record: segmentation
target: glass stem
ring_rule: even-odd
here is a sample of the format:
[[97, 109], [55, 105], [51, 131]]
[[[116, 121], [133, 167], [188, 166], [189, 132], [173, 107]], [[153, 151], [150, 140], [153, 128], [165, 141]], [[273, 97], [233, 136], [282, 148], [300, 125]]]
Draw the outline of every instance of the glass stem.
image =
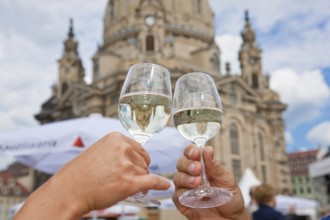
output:
[[137, 134], [133, 135], [135, 140], [143, 147], [145, 143], [150, 137], [151, 136], [144, 135]]
[[200, 162], [202, 166], [201, 182], [201, 186], [209, 187], [210, 186], [206, 173], [204, 160], [203, 153], [204, 146], [206, 142], [205, 138], [197, 138], [199, 139], [195, 139], [195, 142], [198, 147], [200, 151]]

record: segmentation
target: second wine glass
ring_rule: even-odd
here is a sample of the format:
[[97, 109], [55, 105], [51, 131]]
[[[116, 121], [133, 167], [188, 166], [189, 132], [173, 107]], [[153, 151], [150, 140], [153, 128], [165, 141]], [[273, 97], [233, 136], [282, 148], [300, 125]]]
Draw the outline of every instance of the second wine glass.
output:
[[[133, 136], [135, 140], [143, 146], [146, 141], [154, 134], [160, 132], [167, 124], [171, 114], [172, 100], [172, 95], [170, 75], [169, 71], [164, 67], [150, 63], [140, 63], [131, 66], [129, 70], [120, 94], [118, 110], [120, 120], [122, 124], [129, 132]], [[160, 205], [160, 202], [147, 197], [144, 193], [140, 192], [126, 199], [125, 202], [147, 207], [156, 207]]]
[[196, 144], [201, 152], [201, 157], [200, 159], [202, 166], [201, 186], [196, 189], [189, 190], [182, 194], [179, 198], [180, 203], [188, 207], [195, 208], [209, 208], [222, 205], [230, 201], [232, 197], [232, 193], [227, 189], [216, 187], [211, 187], [208, 181], [202, 154], [205, 143], [217, 134], [222, 124], [223, 112], [221, 100], [213, 80], [210, 76], [204, 73], [194, 72], [185, 75], [179, 78], [176, 84], [173, 101], [174, 122], [177, 129], [182, 136]]

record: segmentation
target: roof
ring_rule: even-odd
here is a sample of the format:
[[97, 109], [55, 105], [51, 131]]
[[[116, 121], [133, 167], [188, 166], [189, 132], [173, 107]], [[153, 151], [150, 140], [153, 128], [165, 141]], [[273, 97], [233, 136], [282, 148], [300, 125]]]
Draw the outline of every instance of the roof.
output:
[[288, 154], [289, 159], [301, 159], [306, 157], [310, 157], [311, 156], [316, 157], [316, 155], [318, 151], [317, 148], [316, 150], [312, 150], [304, 151], [295, 152]]

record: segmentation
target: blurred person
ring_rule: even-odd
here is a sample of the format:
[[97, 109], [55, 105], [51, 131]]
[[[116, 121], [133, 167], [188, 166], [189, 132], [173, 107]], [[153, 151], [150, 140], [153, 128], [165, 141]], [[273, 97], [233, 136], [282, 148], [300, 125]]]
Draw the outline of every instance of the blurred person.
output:
[[289, 208], [289, 212], [286, 216], [286, 219], [289, 220], [298, 220], [300, 219], [298, 215], [296, 213], [296, 205], [290, 205]]
[[[140, 144], [129, 138], [119, 133], [115, 132], [107, 135], [101, 139], [65, 165], [52, 177], [44, 184], [31, 194], [13, 220], [24, 220], [28, 219], [39, 220], [78, 220], [85, 214], [93, 210], [103, 209], [112, 206], [139, 191], [158, 190], [165, 190], [170, 187], [170, 183], [164, 178], [154, 175], [149, 175], [148, 166], [150, 162], [150, 157]], [[242, 196], [235, 182], [232, 174], [212, 159], [213, 155], [212, 149], [208, 148], [204, 152], [206, 163], [206, 168], [210, 176], [211, 184], [217, 186], [223, 186], [229, 188], [233, 194], [232, 200], [227, 204], [220, 207], [209, 209], [191, 209], [177, 205], [177, 197], [173, 196], [175, 202], [181, 213], [187, 216], [191, 220], [217, 219], [221, 220], [225, 219], [238, 220], [249, 219], [247, 212], [244, 211], [244, 205]], [[190, 145], [185, 150], [185, 157], [181, 158], [178, 163], [178, 172], [175, 177], [176, 187], [175, 195], [179, 195], [188, 188], [197, 187], [200, 182], [201, 165], [198, 160], [199, 156], [199, 149], [189, 151], [194, 147]], [[193, 174], [188, 174], [187, 165], [195, 162], [196, 166], [193, 170]], [[195, 179], [192, 183], [188, 182], [190, 176]]]
[[276, 195], [275, 190], [271, 185], [267, 184], [262, 184], [258, 186], [257, 186], [254, 193], [255, 200], [257, 201], [259, 208], [258, 210], [253, 213], [253, 220], [286, 220], [285, 216], [281, 213], [275, 210], [274, 208], [276, 205], [276, 201], [275, 197]]
[[229, 202], [221, 206], [205, 209], [196, 209], [183, 206], [179, 201], [179, 197], [186, 191], [198, 187], [201, 183], [202, 166], [200, 162], [200, 157], [201, 151], [194, 145], [190, 145], [184, 149], [184, 155], [178, 160], [177, 167], [177, 171], [174, 177], [175, 190], [172, 197], [174, 203], [181, 213], [191, 220], [223, 220], [227, 219], [236, 220], [247, 220], [251, 219], [247, 210], [244, 206], [244, 201], [240, 190], [232, 173], [223, 167], [220, 162], [215, 159], [214, 152], [212, 147], [205, 147], [203, 153], [205, 164], [205, 168], [208, 175], [209, 182], [211, 186], [228, 188], [232, 192], [233, 196]]
[[321, 219], [319, 220], [330, 220], [330, 209], [326, 209], [326, 207], [321, 213]]
[[330, 220], [330, 215], [328, 215], [323, 217], [319, 220]]

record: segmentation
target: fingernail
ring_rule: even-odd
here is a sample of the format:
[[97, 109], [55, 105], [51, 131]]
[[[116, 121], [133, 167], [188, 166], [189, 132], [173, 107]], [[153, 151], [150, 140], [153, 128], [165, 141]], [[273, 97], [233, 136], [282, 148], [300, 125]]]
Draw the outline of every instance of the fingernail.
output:
[[189, 165], [188, 170], [192, 175], [196, 167], [196, 164], [195, 163], [191, 163], [193, 164]]
[[188, 153], [188, 157], [191, 158], [192, 158], [192, 157], [194, 153], [194, 149], [191, 149]]
[[192, 184], [195, 182], [196, 178], [197, 177], [189, 177], [188, 181], [191, 185]]

